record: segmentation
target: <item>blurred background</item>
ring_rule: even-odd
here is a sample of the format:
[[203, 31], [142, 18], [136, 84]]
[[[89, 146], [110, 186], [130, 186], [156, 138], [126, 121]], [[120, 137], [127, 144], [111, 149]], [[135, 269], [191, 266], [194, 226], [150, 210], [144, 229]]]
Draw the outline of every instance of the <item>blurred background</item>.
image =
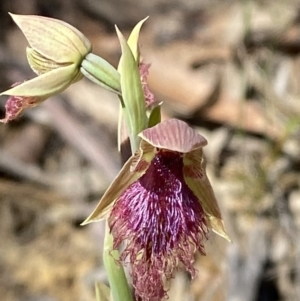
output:
[[[127, 35], [136, 22], [149, 15], [141, 35], [141, 50], [145, 63], [151, 63], [149, 83], [158, 100], [163, 102], [163, 116], [181, 118], [196, 128], [209, 141], [206, 149], [208, 172], [220, 205], [227, 229], [232, 240], [231, 244], [212, 234], [206, 246], [207, 256], [197, 256], [195, 264], [199, 275], [192, 283], [185, 272], [179, 272], [173, 283], [169, 294], [171, 301], [295, 301], [300, 300], [300, 92], [300, 0], [169, 0], [81, 0], [0, 0], [0, 91], [6, 90], [13, 83], [33, 77], [26, 60], [25, 51], [27, 44], [20, 30], [14, 25], [7, 12], [44, 15], [65, 20], [80, 30], [92, 41], [94, 52], [116, 65], [120, 56], [120, 49], [114, 30], [114, 23]], [[95, 301], [94, 281], [106, 281], [102, 260], [103, 223], [80, 227], [81, 223], [93, 209], [120, 167], [117, 145], [118, 100], [114, 95], [83, 79], [65, 92], [28, 111], [16, 121], [0, 127], [0, 297], [6, 301]], [[1, 97], [0, 113], [3, 118], [6, 97]]]

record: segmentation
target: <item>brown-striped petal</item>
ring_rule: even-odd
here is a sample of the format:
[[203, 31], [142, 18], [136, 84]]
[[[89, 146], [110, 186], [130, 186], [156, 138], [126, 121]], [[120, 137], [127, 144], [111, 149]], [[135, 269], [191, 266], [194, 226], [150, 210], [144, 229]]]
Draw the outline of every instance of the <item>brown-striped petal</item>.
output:
[[110, 211], [115, 201], [127, 187], [141, 177], [145, 172], [149, 166], [155, 154], [154, 148], [146, 142], [142, 142], [139, 151], [127, 161], [117, 176], [108, 188], [99, 202], [97, 206], [90, 216], [81, 224], [84, 225], [89, 223], [98, 221], [106, 217], [106, 216]]
[[204, 157], [202, 148], [200, 148], [195, 150], [184, 155], [184, 169], [183, 171], [185, 180], [190, 189], [192, 190], [199, 200], [208, 218], [211, 227], [213, 231], [227, 240], [230, 241], [230, 239], [227, 234], [224, 225], [216, 198], [209, 180], [206, 174], [206, 161]]
[[144, 140], [155, 147], [172, 151], [183, 153], [187, 153], [192, 151], [198, 148], [205, 146], [207, 143], [206, 139], [194, 130], [186, 123], [180, 120], [176, 119], [169, 119], [169, 120], [162, 122], [151, 128], [148, 128], [138, 135]]

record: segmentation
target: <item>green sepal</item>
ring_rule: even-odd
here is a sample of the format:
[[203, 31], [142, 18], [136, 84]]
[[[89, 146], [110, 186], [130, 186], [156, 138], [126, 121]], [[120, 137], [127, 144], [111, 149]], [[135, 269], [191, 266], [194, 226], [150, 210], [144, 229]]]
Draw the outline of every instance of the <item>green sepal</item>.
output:
[[60, 20], [40, 16], [30, 15], [18, 15], [10, 13], [11, 17], [21, 30], [32, 48], [46, 58], [61, 64], [72, 63], [78, 64], [85, 55], [91, 51], [91, 44], [87, 38], [78, 30], [69, 24]]
[[58, 93], [64, 90], [70, 85], [75, 82], [79, 80], [82, 75], [78, 72], [78, 68], [75, 64], [71, 64], [66, 66], [55, 69], [45, 73], [30, 80], [26, 81], [7, 90], [1, 93], [0, 95], [13, 95], [17, 96], [40, 97], [44, 97], [46, 98], [50, 96]]

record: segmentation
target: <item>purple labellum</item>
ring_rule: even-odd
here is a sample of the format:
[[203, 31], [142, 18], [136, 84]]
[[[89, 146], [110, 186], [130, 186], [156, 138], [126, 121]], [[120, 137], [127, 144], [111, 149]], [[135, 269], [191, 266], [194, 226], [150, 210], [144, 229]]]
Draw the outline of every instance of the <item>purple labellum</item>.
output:
[[193, 264], [195, 251], [204, 254], [203, 242], [207, 237], [208, 231], [204, 211], [198, 199], [184, 181], [183, 168], [183, 155], [177, 152], [158, 149], [156, 154], [145, 174], [129, 186], [120, 196], [114, 206], [109, 218], [109, 222], [114, 239], [114, 248], [118, 248], [122, 242], [126, 240], [126, 246], [120, 257], [123, 262], [127, 259], [131, 263], [133, 283], [137, 294], [144, 300], [160, 300], [167, 295], [164, 283], [173, 277], [180, 261], [194, 277], [195, 271]]

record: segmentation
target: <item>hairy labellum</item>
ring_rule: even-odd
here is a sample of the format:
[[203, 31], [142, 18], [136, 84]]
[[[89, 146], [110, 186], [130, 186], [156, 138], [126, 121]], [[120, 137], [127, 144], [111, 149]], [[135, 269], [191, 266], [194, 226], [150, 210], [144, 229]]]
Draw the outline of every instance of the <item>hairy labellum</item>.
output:
[[184, 181], [183, 172], [183, 159], [181, 153], [159, 150], [145, 174], [126, 189], [117, 201], [110, 215], [109, 222], [114, 239], [114, 247], [117, 248], [123, 241], [127, 240], [125, 249], [121, 255], [121, 260], [128, 258], [132, 268], [132, 276], [137, 295], [141, 296], [143, 300], [159, 300], [165, 296], [164, 279], [167, 281], [174, 276], [174, 272], [180, 260], [193, 277], [195, 273], [193, 266], [194, 254], [197, 250], [204, 255], [203, 241], [207, 236], [207, 230], [204, 212], [197, 198]]
[[147, 80], [149, 72], [150, 64], [146, 64], [142, 62], [139, 65], [139, 69], [141, 78], [141, 82], [144, 94], [146, 107], [148, 107], [152, 105], [155, 101], [155, 99], [154, 94], [150, 91]]
[[96, 208], [86, 220], [84, 224], [102, 219], [108, 216], [109, 226], [114, 239], [114, 246], [115, 250], [124, 242], [124, 249], [120, 258], [123, 263], [130, 263], [132, 277], [136, 295], [144, 301], [158, 301], [167, 296], [168, 281], [172, 278], [180, 262], [193, 277], [196, 273], [193, 266], [194, 255], [197, 251], [204, 255], [204, 241], [207, 239], [209, 228], [226, 239], [230, 240], [226, 233], [217, 202], [205, 170], [205, 160], [202, 149], [207, 143], [206, 139], [199, 134], [185, 123], [176, 119], [170, 119], [145, 130], [139, 134], [142, 140], [138, 152], [129, 158], [116, 178], [106, 191]]
[[5, 108], [5, 118], [1, 119], [0, 118], [0, 122], [5, 123], [6, 123], [20, 116], [24, 110], [24, 109], [36, 106], [38, 103], [42, 101], [42, 99], [35, 97], [14, 96], [10, 96], [6, 103]]

